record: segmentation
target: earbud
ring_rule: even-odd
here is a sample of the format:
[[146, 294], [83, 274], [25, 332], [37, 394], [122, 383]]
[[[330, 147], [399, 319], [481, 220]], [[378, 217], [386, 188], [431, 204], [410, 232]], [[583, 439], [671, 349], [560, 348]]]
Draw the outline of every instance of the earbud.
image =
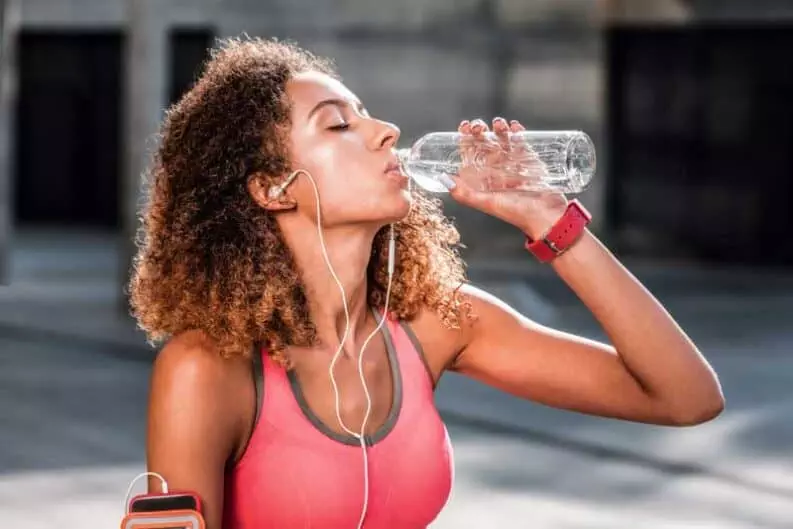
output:
[[277, 200], [280, 196], [283, 193], [284, 189], [281, 185], [277, 185], [270, 188], [268, 192], [268, 199], [271, 200]]
[[271, 187], [268, 192], [268, 200], [274, 200], [278, 199], [282, 195], [285, 190], [295, 179], [300, 172], [303, 172], [303, 170], [296, 170], [291, 173], [284, 182], [278, 185]]

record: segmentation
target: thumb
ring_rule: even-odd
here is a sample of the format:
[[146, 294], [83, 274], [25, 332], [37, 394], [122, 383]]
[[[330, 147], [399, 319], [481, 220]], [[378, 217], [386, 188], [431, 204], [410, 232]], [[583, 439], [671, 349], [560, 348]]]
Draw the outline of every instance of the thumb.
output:
[[447, 187], [449, 193], [454, 200], [463, 205], [479, 209], [487, 207], [488, 203], [492, 198], [491, 194], [486, 192], [478, 191], [473, 188], [460, 178], [445, 176], [442, 179], [443, 184]]

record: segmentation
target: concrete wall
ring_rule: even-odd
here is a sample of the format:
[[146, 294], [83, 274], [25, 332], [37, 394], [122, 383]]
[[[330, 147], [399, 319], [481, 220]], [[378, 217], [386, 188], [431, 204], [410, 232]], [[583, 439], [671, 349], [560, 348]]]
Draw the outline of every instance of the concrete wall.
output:
[[[793, 15], [793, 5], [783, 0], [755, 1], [751, 9], [744, 0], [599, 0], [403, 0], [399, 2], [364, 0], [47, 0], [24, 0], [21, 23], [28, 28], [54, 28], [129, 27], [127, 109], [127, 165], [124, 202], [128, 233], [134, 224], [138, 177], [146, 160], [146, 138], [155, 131], [165, 99], [166, 29], [173, 25], [212, 25], [220, 36], [242, 34], [288, 37], [321, 54], [333, 56], [347, 82], [376, 113], [401, 125], [405, 142], [427, 131], [454, 128], [461, 118], [502, 116], [521, 120], [530, 128], [577, 128], [589, 132], [598, 146], [601, 170], [583, 199], [599, 221], [603, 218], [603, 194], [607, 173], [609, 147], [602, 135], [604, 112], [601, 24], [658, 21], [681, 23], [701, 18]], [[487, 250], [487, 255], [509, 257], [523, 254], [516, 230], [448, 203], [448, 211], [457, 217], [472, 255]]]
[[[462, 118], [503, 116], [522, 120], [530, 128], [581, 128], [600, 141], [602, 92], [597, 29], [592, 23], [594, 10], [589, 0], [498, 1], [466, 0], [406, 0], [402, 2], [279, 0], [264, 2], [252, 0], [136, 0], [132, 11], [123, 0], [24, 0], [23, 25], [28, 28], [82, 28], [130, 26], [127, 114], [127, 165], [124, 202], [129, 234], [135, 219], [137, 178], [147, 157], [147, 137], [155, 131], [165, 97], [165, 30], [172, 25], [206, 24], [215, 26], [218, 36], [248, 34], [290, 37], [316, 52], [334, 57], [344, 78], [374, 112], [401, 125], [405, 141], [432, 130], [453, 129]], [[468, 245], [476, 252], [488, 242], [488, 250], [521, 252], [518, 235], [511, 228], [448, 204], [449, 213], [457, 216]], [[601, 173], [585, 200], [600, 219], [600, 190], [606, 175]]]

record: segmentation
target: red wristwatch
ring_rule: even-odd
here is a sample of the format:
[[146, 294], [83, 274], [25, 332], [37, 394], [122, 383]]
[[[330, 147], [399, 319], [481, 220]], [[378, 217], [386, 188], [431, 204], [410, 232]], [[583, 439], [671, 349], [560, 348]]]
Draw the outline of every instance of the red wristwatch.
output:
[[544, 237], [535, 241], [527, 236], [525, 247], [541, 262], [546, 263], [550, 262], [570, 248], [582, 235], [585, 229], [591, 220], [592, 216], [578, 200], [571, 200], [568, 205], [563, 215], [548, 231]]

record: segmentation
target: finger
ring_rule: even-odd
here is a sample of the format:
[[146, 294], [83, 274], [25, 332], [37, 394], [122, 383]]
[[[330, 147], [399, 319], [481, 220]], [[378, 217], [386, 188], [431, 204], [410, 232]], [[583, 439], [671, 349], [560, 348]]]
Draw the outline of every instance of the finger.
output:
[[507, 122], [504, 118], [498, 117], [493, 120], [493, 130], [501, 147], [504, 152], [510, 152], [510, 128]]
[[510, 131], [513, 135], [511, 137], [511, 143], [513, 155], [513, 159], [517, 164], [522, 164], [535, 161], [536, 157], [536, 153], [532, 148], [530, 144], [519, 137], [514, 135], [515, 134], [525, 131], [525, 127], [517, 120], [511, 120], [509, 124]]
[[453, 180], [454, 186], [449, 189], [449, 194], [454, 200], [463, 205], [478, 209], [487, 209], [489, 202], [493, 200], [492, 194], [487, 192], [480, 191], [475, 189], [462, 179], [455, 177]]
[[492, 129], [495, 133], [499, 135], [504, 135], [509, 133], [510, 129], [508, 124], [505, 118], [497, 117], [493, 119]]
[[475, 143], [474, 147], [475, 149], [472, 160], [474, 165], [480, 169], [484, 167], [493, 165], [499, 159], [502, 148], [498, 141], [493, 141], [493, 137], [489, 135], [490, 129], [486, 123], [482, 119], [477, 119], [472, 124], [472, 128], [474, 135]]
[[487, 124], [484, 121], [480, 119], [476, 119], [471, 123], [472, 133], [476, 136], [480, 136], [489, 131]]
[[[517, 120], [511, 120], [509, 124], [509, 129], [512, 134], [519, 133], [525, 131], [525, 127]], [[515, 147], [524, 148], [528, 145], [526, 143], [521, 141], [517, 141]]]
[[473, 123], [465, 119], [460, 126], [459, 131], [461, 135], [459, 143], [460, 154], [463, 165], [467, 165], [471, 163], [472, 158], [474, 154], [474, 141], [472, 127]]

